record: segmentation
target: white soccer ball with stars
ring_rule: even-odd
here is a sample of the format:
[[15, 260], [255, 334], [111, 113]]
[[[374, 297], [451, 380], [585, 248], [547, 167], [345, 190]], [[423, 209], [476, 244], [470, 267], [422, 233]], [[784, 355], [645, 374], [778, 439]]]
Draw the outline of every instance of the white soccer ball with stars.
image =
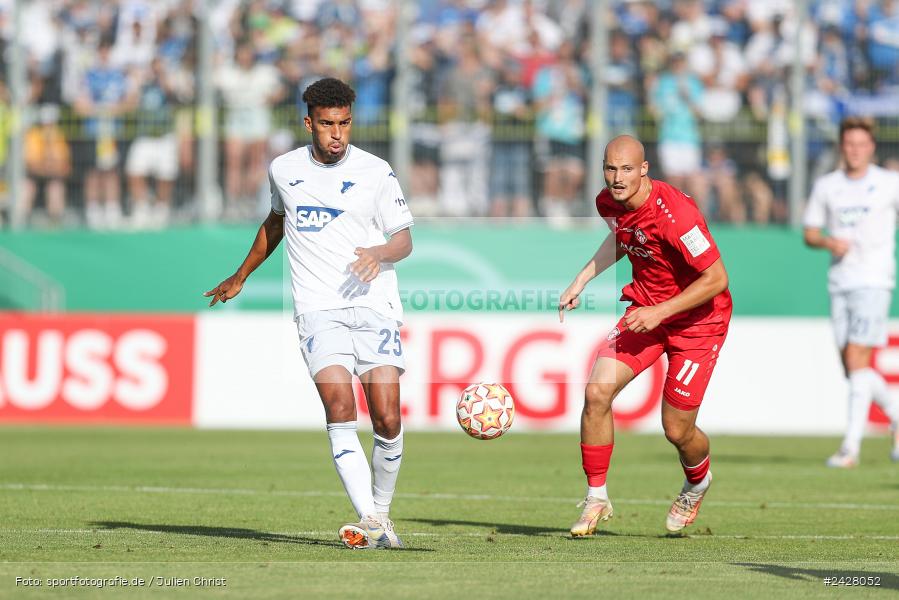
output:
[[456, 407], [457, 420], [465, 433], [474, 438], [483, 440], [494, 439], [504, 434], [512, 426], [515, 410], [513, 398], [503, 385], [494, 383], [477, 383], [469, 386], [463, 391]]

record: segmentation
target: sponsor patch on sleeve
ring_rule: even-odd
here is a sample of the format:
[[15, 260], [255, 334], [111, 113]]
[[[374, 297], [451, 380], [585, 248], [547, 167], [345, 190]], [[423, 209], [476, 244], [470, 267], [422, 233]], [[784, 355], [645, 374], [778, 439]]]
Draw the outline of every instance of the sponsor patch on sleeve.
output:
[[684, 244], [687, 249], [694, 258], [698, 256], [708, 249], [711, 245], [709, 241], [700, 230], [697, 225], [679, 238]]

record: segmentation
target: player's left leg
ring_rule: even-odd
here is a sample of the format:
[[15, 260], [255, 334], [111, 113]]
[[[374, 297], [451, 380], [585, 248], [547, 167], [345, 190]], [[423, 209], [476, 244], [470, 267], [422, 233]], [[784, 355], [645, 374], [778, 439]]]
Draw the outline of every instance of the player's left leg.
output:
[[375, 506], [379, 518], [395, 547], [402, 547], [402, 543], [395, 533], [393, 524], [389, 517], [390, 507], [395, 490], [403, 455], [403, 431], [401, 423], [400, 404], [399, 371], [396, 367], [388, 365], [373, 368], [360, 375], [374, 430], [372, 457], [373, 484], [372, 488]]
[[[841, 346], [841, 358], [849, 383], [849, 405], [847, 429], [839, 451], [828, 459], [827, 464], [832, 467], [851, 467], [858, 464], [861, 446], [872, 400], [880, 405], [889, 418], [895, 431], [899, 417], [899, 405], [892, 399], [887, 385], [882, 376], [872, 368], [873, 348], [886, 346], [887, 340], [887, 323], [891, 294], [889, 290], [875, 289], [863, 289], [849, 292], [845, 298], [844, 342]], [[893, 459], [899, 458], [899, 453], [894, 446]]]
[[711, 483], [709, 439], [707, 435], [695, 425], [698, 408], [686, 411], [674, 407], [665, 402], [662, 408], [662, 422], [666, 437], [677, 449], [682, 467], [686, 478], [681, 490], [669, 511], [666, 521], [666, 528], [672, 532], [678, 532], [695, 520], [704, 497]]
[[694, 521], [711, 482], [709, 438], [696, 424], [698, 412], [726, 335], [692, 336], [671, 335], [668, 339], [669, 364], [663, 393], [662, 422], [666, 437], [677, 449], [685, 477], [685, 481], [667, 516], [666, 527], [670, 532], [678, 532]]
[[390, 507], [395, 490], [403, 455], [403, 433], [401, 420], [399, 379], [405, 368], [402, 345], [397, 322], [371, 309], [358, 307], [351, 309], [355, 315], [355, 322], [352, 332], [356, 360], [355, 369], [362, 384], [371, 417], [374, 434], [372, 457], [373, 482], [372, 489], [377, 516], [387, 533], [392, 548], [402, 548], [403, 544], [395, 532], [393, 523], [389, 517]]

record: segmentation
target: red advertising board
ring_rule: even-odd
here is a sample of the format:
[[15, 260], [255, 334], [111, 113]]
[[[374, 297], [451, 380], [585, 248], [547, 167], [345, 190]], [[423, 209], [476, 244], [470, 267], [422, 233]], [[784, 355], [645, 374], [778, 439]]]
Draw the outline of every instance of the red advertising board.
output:
[[0, 313], [0, 422], [78, 422], [156, 424], [191, 424], [195, 342], [193, 316], [123, 315], [97, 315], [79, 314], [41, 315], [18, 313]]

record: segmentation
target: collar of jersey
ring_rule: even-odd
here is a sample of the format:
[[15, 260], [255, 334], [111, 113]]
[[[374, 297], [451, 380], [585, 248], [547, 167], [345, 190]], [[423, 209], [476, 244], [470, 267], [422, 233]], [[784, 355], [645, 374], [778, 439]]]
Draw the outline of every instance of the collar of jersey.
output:
[[352, 146], [351, 144], [348, 144], [344, 157], [340, 158], [342, 159], [336, 163], [330, 164], [321, 163], [314, 158], [312, 151], [312, 146], [310, 143], [307, 147], [309, 158], [313, 165], [324, 168], [333, 168], [344, 164], [347, 160], [350, 154]]

